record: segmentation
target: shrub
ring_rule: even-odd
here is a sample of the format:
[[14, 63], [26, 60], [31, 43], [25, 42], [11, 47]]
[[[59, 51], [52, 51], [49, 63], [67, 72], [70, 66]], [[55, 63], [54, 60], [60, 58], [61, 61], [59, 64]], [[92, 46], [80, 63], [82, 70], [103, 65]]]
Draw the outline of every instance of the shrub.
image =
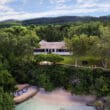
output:
[[62, 56], [54, 54], [40, 54], [35, 57], [37, 58], [35, 58], [37, 62], [47, 61], [55, 63], [59, 62], [63, 60], [64, 60]]
[[40, 54], [35, 57], [36, 62], [39, 62], [46, 61], [46, 55], [44, 54]]
[[[79, 94], [88, 95], [86, 94], [91, 94], [99, 96], [102, 96], [109, 95], [110, 87], [110, 80], [109, 82], [110, 75], [110, 71], [109, 70], [107, 71], [100, 68], [94, 68], [96, 69], [90, 68], [82, 68], [64, 65], [57, 64], [51, 65], [37, 65], [34, 63], [32, 64], [27, 64], [27, 68], [25, 64], [25, 67], [21, 73], [22, 73], [22, 76], [27, 76], [26, 80], [27, 79], [28, 79], [26, 83], [30, 83], [31, 84], [39, 86], [37, 87], [42, 87], [46, 89], [47, 90], [52, 90], [56, 88], [62, 87], [72, 92], [72, 93]], [[15, 76], [19, 78], [19, 74], [17, 72]], [[24, 80], [25, 79], [21, 77], [20, 79]], [[49, 58], [52, 58], [49, 56], [48, 54]]]
[[14, 105], [13, 98], [10, 94], [3, 91], [3, 88], [0, 88], [0, 110], [14, 110]]
[[46, 60], [51, 62], [56, 63], [61, 61], [64, 60], [62, 56], [54, 54], [49, 54], [46, 56]]

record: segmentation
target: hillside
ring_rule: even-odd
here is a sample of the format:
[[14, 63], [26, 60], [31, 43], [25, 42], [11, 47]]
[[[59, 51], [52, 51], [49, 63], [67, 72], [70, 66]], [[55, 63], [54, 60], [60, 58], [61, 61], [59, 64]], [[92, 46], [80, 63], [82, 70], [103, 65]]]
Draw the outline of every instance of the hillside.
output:
[[106, 16], [96, 17], [87, 16], [83, 17], [77, 16], [63, 16], [61, 17], [56, 17], [50, 18], [52, 17], [48, 18], [41, 18], [26, 20], [22, 21], [23, 26], [24, 25], [37, 24], [35, 25], [42, 24], [59, 24], [73, 22], [83, 22], [96, 21], [109, 22], [110, 20], [110, 16]]
[[13, 26], [23, 25], [22, 24], [22, 22], [17, 20], [8, 20], [0, 22], [0, 28], [8, 27]]
[[9, 20], [0, 22], [0, 27], [7, 27], [15, 25], [34, 25], [32, 24], [37, 25], [53, 24], [60, 24], [74, 22], [72, 23], [77, 22], [84, 22], [95, 21], [110, 22], [110, 16], [104, 16], [98, 17], [86, 16], [82, 17], [78, 16], [63, 16], [61, 17], [54, 17], [40, 18], [30, 19], [21, 21], [15, 20]]

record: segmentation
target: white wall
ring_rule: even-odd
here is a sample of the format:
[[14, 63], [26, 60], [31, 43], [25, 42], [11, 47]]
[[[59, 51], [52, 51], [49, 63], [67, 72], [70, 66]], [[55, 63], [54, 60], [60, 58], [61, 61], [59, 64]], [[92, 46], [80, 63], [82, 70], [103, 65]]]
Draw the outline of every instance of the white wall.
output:
[[[72, 53], [70, 52], [52, 52], [52, 54], [65, 55], [72, 55]], [[34, 52], [34, 55], [43, 54], [49, 54], [46, 52]]]

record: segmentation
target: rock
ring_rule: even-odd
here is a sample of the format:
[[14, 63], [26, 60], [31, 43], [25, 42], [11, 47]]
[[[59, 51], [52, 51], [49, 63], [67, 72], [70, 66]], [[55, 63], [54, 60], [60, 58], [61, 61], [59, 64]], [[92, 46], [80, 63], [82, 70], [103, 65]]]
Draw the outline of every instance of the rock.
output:
[[104, 110], [104, 105], [103, 101], [99, 100], [97, 100], [94, 104], [95, 108], [98, 110]]
[[88, 101], [86, 105], [89, 106], [94, 106], [94, 101], [90, 101], [89, 103]]

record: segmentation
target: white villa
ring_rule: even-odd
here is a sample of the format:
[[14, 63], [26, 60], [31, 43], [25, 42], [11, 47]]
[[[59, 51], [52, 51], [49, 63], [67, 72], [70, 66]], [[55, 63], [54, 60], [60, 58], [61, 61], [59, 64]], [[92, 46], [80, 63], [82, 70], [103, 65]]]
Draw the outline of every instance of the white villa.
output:
[[63, 55], [71, 55], [71, 52], [68, 51], [64, 41], [60, 42], [48, 42], [44, 40], [43, 40], [39, 42], [39, 48], [35, 49], [34, 52], [35, 56], [37, 54], [48, 54], [49, 53]]

